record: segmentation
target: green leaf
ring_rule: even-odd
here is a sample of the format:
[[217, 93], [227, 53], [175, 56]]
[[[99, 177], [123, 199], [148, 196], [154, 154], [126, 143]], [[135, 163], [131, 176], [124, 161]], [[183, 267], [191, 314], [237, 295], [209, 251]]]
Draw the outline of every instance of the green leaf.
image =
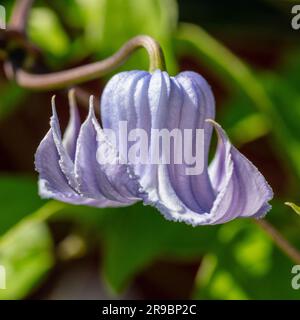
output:
[[227, 101], [223, 105], [220, 111], [217, 116], [222, 120], [222, 126], [225, 128], [234, 144], [238, 146], [254, 141], [268, 134], [271, 130], [269, 122], [265, 118], [261, 113], [253, 109], [253, 105], [249, 99], [245, 95], [237, 93]]
[[219, 244], [216, 251], [205, 257], [199, 269], [196, 281], [196, 286], [193, 298], [201, 299], [298, 299], [299, 293], [291, 287], [291, 282], [292, 278], [291, 269], [294, 263], [278, 249], [267, 235], [248, 219], [243, 220], [241, 219], [221, 226], [218, 236]]
[[123, 289], [136, 274], [157, 258], [166, 256], [184, 259], [190, 259], [198, 257], [212, 249], [216, 243], [214, 240], [218, 227], [213, 227], [193, 228], [183, 223], [177, 223], [168, 221], [156, 210], [149, 206], [144, 206], [140, 203], [130, 207], [121, 209], [107, 209], [105, 214], [102, 217], [102, 221], [99, 232], [103, 238], [104, 244], [104, 260], [103, 271], [105, 278], [113, 290], [117, 292]]
[[[262, 75], [264, 85], [272, 100], [274, 107], [284, 123], [288, 126], [290, 134], [292, 138], [287, 140], [286, 141], [286, 148], [288, 148], [290, 153], [293, 157], [297, 166], [296, 170], [300, 171], [300, 136], [299, 125], [300, 113], [299, 109], [300, 103], [300, 97], [299, 90], [288, 77], [284, 78], [274, 74], [269, 73]], [[281, 152], [281, 149], [278, 150]]]
[[[239, 219], [220, 226], [204, 226], [194, 228], [183, 223], [168, 222], [155, 208], [139, 204], [124, 208], [113, 208], [99, 209], [76, 206], [65, 206], [66, 214], [59, 213], [58, 218], [71, 218], [79, 223], [89, 225], [101, 239], [103, 259], [102, 272], [107, 282], [114, 292], [119, 292], [125, 288], [136, 275], [157, 259], [162, 259], [186, 261], [198, 259], [202, 260], [197, 279], [194, 296], [198, 298], [231, 299], [297, 298], [298, 292], [291, 288], [291, 270], [293, 262], [278, 249], [269, 237], [249, 219]], [[281, 232], [297, 247], [299, 243], [297, 220], [295, 216], [295, 223], [283, 223], [282, 216], [285, 212], [285, 206], [280, 202], [275, 202], [270, 216], [281, 228]]]
[[236, 56], [228, 49], [215, 39], [199, 26], [191, 24], [181, 23], [179, 26], [176, 36], [179, 51], [191, 54], [198, 58], [203, 58], [212, 68], [218, 74], [224, 77], [225, 80], [229, 78], [253, 101], [260, 110], [267, 111], [271, 109], [272, 107], [271, 103], [262, 86], [252, 72], [249, 67]]
[[5, 268], [6, 278], [6, 289], [0, 291], [0, 299], [20, 299], [25, 297], [39, 282], [46, 274], [54, 264], [53, 247], [52, 239], [47, 226], [44, 221], [49, 217], [63, 208], [64, 204], [53, 202], [49, 202], [33, 214], [23, 219], [19, 223], [0, 238], [0, 265]]
[[[169, 73], [175, 73], [177, 68], [176, 60], [172, 48], [172, 35], [176, 29], [177, 21], [177, 6], [175, 0], [105, 0], [101, 1], [95, 0], [79, 0], [85, 20], [85, 33], [87, 44], [99, 53], [99, 58], [103, 58], [112, 54], [131, 38], [137, 35], [144, 34], [154, 37], [161, 45], [165, 55]], [[125, 65], [126, 69], [148, 69], [148, 58], [145, 52], [135, 53], [133, 58]]]
[[199, 299], [210, 299], [237, 300], [244, 300], [248, 298], [247, 293], [241, 288], [239, 284], [233, 277], [230, 272], [220, 268], [218, 259], [217, 255], [209, 254], [202, 259], [201, 266], [198, 272], [196, 281], [197, 287], [194, 298]]
[[266, 123], [265, 118], [259, 113], [254, 113], [237, 122], [235, 125], [228, 130], [228, 133], [234, 143], [239, 146], [256, 140], [268, 134], [270, 129], [268, 123]]
[[30, 17], [29, 21], [28, 30], [29, 35], [33, 42], [35, 43], [49, 54], [55, 57], [59, 57], [60, 58], [66, 55], [68, 52], [70, 44], [68, 37], [61, 25], [57, 16], [51, 9], [47, 8], [33, 8], [30, 13]]
[[54, 262], [52, 251], [52, 243], [49, 232], [45, 224], [41, 223], [37, 224], [26, 224], [10, 237], [5, 244], [0, 244], [0, 265], [4, 267], [6, 272], [6, 290], [0, 290], [0, 299], [20, 299], [25, 297], [52, 266]]
[[11, 227], [24, 217], [39, 208], [44, 202], [38, 195], [37, 184], [35, 180], [28, 178], [24, 177], [12, 176], [0, 176], [0, 236]]
[[300, 207], [297, 205], [293, 203], [289, 202], [285, 202], [286, 205], [290, 207], [299, 215], [300, 215]]
[[[136, 275], [157, 259], [162, 258], [169, 259], [176, 258], [182, 261], [200, 259], [204, 256], [204, 261], [208, 259], [203, 277], [199, 275], [195, 292], [195, 298], [226, 299], [234, 299], [295, 298], [297, 294], [290, 285], [291, 277], [290, 272], [293, 262], [280, 251], [266, 234], [248, 219], [239, 219], [220, 226], [206, 226], [194, 228], [183, 223], [169, 222], [157, 211], [151, 207], [138, 204], [127, 208], [117, 209], [106, 209], [102, 216], [98, 231], [103, 240], [103, 272], [106, 280], [115, 293], [124, 289]], [[282, 211], [282, 207], [275, 205], [275, 212], [276, 216]], [[198, 274], [201, 274], [202, 263]]]

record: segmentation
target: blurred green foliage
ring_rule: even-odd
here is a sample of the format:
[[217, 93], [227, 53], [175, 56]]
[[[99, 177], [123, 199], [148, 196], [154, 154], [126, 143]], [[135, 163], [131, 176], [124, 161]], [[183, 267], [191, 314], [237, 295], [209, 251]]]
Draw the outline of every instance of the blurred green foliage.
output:
[[[33, 42], [38, 44], [40, 48], [47, 52], [49, 56], [53, 56], [59, 59], [63, 58], [67, 53], [70, 49], [70, 40], [64, 30], [58, 18], [52, 10], [48, 8], [33, 8], [30, 13], [30, 17], [28, 29], [29, 35]], [[47, 36], [44, 35], [47, 34]]]
[[[48, 216], [60, 209], [63, 205], [50, 202], [32, 214], [24, 218], [5, 233], [0, 239], [0, 265], [4, 266], [6, 274], [6, 289], [0, 291], [0, 299], [20, 299], [27, 295], [33, 288], [44, 276], [54, 264], [53, 245], [51, 235], [45, 222]], [[12, 218], [17, 218], [13, 216]]]
[[[58, 2], [52, 5], [52, 8], [44, 7], [37, 7], [32, 10], [29, 26], [29, 34], [32, 40], [47, 52], [48, 62], [53, 66], [60, 66], [66, 62], [85, 58], [91, 55], [96, 59], [104, 58], [114, 53], [130, 38], [140, 34], [146, 34], [155, 38], [161, 45], [166, 56], [169, 72], [176, 73], [177, 65], [172, 45], [172, 36], [177, 26], [177, 6], [175, 0], [126, 0], [79, 0], [77, 1], [67, 1], [63, 4]], [[139, 52], [126, 63], [125, 69], [147, 69], [148, 63], [147, 55]], [[63, 21], [69, 25], [70, 34], [68, 35], [56, 13], [62, 15]], [[76, 40], [71, 36], [76, 33]], [[126, 16], [126, 22], [122, 17]]]
[[[55, 265], [56, 255], [53, 238], [46, 221], [70, 221], [76, 224], [78, 229], [90, 230], [93, 238], [103, 253], [103, 262], [98, 270], [115, 293], [119, 293], [127, 287], [135, 277], [154, 261], [160, 258], [190, 261], [197, 259], [201, 260], [191, 298], [220, 299], [299, 299], [299, 292], [292, 289], [290, 283], [292, 262], [272, 243], [271, 239], [248, 220], [239, 220], [224, 225], [193, 228], [184, 224], [166, 221], [155, 209], [139, 204], [123, 209], [97, 209], [73, 206], [51, 201], [46, 203], [37, 196], [36, 180], [3, 173], [0, 178], [0, 263], [7, 268], [7, 290], [0, 290], [0, 299], [18, 299], [26, 297], [38, 286]], [[178, 23], [178, 8], [175, 0], [69, 0], [65, 1], [40, 1], [31, 12], [29, 27], [30, 38], [42, 49], [50, 69], [58, 69], [79, 63], [87, 59], [101, 59], [113, 53], [128, 39], [138, 34], [149, 34], [160, 42], [166, 57], [168, 71], [174, 75], [179, 68], [178, 57], [187, 55], [197, 62], [204, 63], [231, 94], [224, 102], [218, 116], [234, 142], [240, 146], [265, 136], [274, 137], [273, 143], [276, 154], [290, 168], [290, 173], [299, 185], [300, 171], [300, 132], [299, 128], [300, 108], [300, 74], [299, 51], [292, 49], [278, 70], [255, 71], [216, 39], [198, 26]], [[287, 199], [277, 198], [270, 214], [272, 221], [293, 244], [300, 246], [299, 221], [288, 214], [289, 209], [282, 204], [286, 200], [297, 201], [298, 189]], [[28, 93], [12, 84], [8, 83], [0, 86], [0, 120], [10, 116]], [[121, 69], [147, 69], [148, 61], [144, 52], [137, 52]]]
[[[299, 298], [299, 293], [291, 287], [291, 268], [293, 264], [278, 248], [273, 245], [272, 240], [254, 225], [249, 223], [249, 221], [235, 221], [229, 224], [224, 225], [220, 228], [218, 236], [220, 244], [216, 254], [209, 253], [204, 259], [203, 263], [200, 267], [196, 281], [195, 298], [208, 299], [295, 299]], [[278, 207], [274, 206], [273, 211], [278, 210]]]
[[[193, 261], [199, 257], [203, 257], [195, 284], [193, 298], [210, 299], [276, 299], [297, 299], [299, 293], [290, 286], [291, 277], [290, 271], [293, 264], [273, 243], [267, 235], [249, 220], [238, 220], [219, 226], [209, 226], [193, 228], [184, 224], [166, 221], [154, 208], [137, 204], [130, 207], [119, 209], [99, 209], [67, 206], [55, 219], [75, 219], [79, 225], [90, 228], [97, 234], [102, 245], [103, 261], [101, 272], [104, 278], [114, 293], [120, 293], [131, 281], [134, 277], [153, 261], [161, 258], [168, 259], [179, 259], [183, 261]], [[277, 217], [289, 211], [282, 203], [275, 203], [272, 211]], [[300, 240], [295, 232], [295, 241], [300, 246]], [[297, 224], [294, 231], [298, 230]], [[290, 234], [294, 233], [289, 229]]]
[[0, 177], [0, 196], [1, 212], [0, 235], [1, 235], [7, 231], [16, 224], [19, 220], [33, 212], [43, 205], [44, 201], [41, 200], [37, 193], [37, 185], [35, 180], [27, 177], [17, 177], [5, 175]]
[[25, 98], [26, 94], [25, 90], [19, 87], [15, 84], [8, 83], [6, 84], [1, 86], [0, 91], [1, 100], [0, 109], [0, 119], [10, 115], [18, 106], [20, 102], [21, 101]]

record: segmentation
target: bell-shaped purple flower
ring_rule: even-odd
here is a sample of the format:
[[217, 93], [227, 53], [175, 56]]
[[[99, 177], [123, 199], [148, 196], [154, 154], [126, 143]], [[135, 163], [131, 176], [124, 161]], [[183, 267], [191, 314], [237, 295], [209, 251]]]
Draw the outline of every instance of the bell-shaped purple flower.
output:
[[[51, 128], [39, 146], [36, 155], [36, 168], [39, 173], [39, 190], [41, 196], [75, 204], [84, 204], [99, 207], [125, 206], [141, 201], [157, 208], [167, 219], [185, 222], [192, 225], [217, 224], [226, 222], [238, 217], [263, 217], [270, 208], [268, 202], [273, 196], [272, 190], [256, 167], [232, 145], [223, 129], [214, 121], [215, 105], [213, 94], [205, 79], [193, 72], [183, 72], [172, 78], [165, 72], [158, 70], [152, 74], [142, 71], [123, 72], [114, 76], [107, 85], [103, 93], [101, 103], [101, 117], [103, 128], [101, 128], [94, 114], [92, 100], [88, 117], [81, 126], [74, 98], [70, 98], [71, 115], [67, 130], [62, 138], [53, 99], [53, 113], [50, 124]], [[154, 133], [166, 131], [174, 133], [174, 129], [191, 134], [186, 138], [175, 134], [169, 141], [168, 148], [158, 146], [161, 142]], [[180, 161], [178, 154], [187, 152], [202, 158], [200, 170], [194, 170], [190, 162]], [[208, 165], [208, 153], [213, 127], [218, 134], [218, 145], [213, 161]], [[153, 159], [161, 159], [165, 154], [156, 156], [158, 151], [169, 150], [168, 161], [153, 162]], [[202, 129], [201, 141], [195, 140], [196, 131]], [[139, 161], [133, 161], [129, 153], [135, 153]], [[121, 129], [125, 123], [128, 140]], [[148, 137], [147, 143], [141, 138]], [[179, 142], [183, 142], [184, 152]]]

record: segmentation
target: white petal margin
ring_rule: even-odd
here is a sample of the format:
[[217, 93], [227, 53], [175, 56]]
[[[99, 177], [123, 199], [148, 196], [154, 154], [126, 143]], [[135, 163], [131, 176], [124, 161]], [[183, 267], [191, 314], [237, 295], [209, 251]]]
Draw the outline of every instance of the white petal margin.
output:
[[232, 220], [239, 217], [243, 218], [245, 217], [262, 218], [269, 211], [271, 207], [268, 203], [273, 197], [273, 193], [271, 188], [256, 167], [231, 144], [225, 132], [218, 123], [212, 120], [206, 120], [214, 126], [218, 136], [218, 145], [215, 157], [209, 168], [209, 174], [215, 193], [215, 198], [209, 212], [201, 213], [189, 209], [178, 197], [171, 182], [165, 165], [159, 166], [157, 174], [160, 178], [160, 183], [159, 190], [160, 200], [152, 199], [150, 194], [146, 194], [143, 199], [145, 204], [151, 205], [155, 207], [169, 220], [184, 222], [195, 226], [202, 225], [221, 224]]

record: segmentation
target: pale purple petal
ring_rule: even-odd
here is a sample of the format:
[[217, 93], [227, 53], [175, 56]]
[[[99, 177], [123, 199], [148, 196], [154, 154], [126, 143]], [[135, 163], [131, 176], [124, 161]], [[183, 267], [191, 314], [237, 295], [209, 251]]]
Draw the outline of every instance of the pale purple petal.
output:
[[[249, 216], [258, 217], [264, 214], [269, 208], [268, 202], [272, 196], [271, 190], [258, 170], [230, 144], [223, 131], [215, 159], [208, 173], [208, 156], [212, 127], [205, 119], [214, 119], [215, 109], [215, 102], [211, 89], [205, 80], [198, 74], [191, 72], [184, 72], [175, 77], [170, 77], [167, 73], [157, 70], [152, 75], [146, 72], [134, 71], [117, 75], [107, 84], [102, 97], [101, 110], [104, 129], [109, 128], [118, 133], [120, 121], [128, 121], [128, 130], [135, 128], [141, 128], [145, 130], [150, 138], [149, 153], [151, 154], [156, 146], [150, 129], [166, 129], [170, 131], [175, 128], [183, 129], [204, 129], [204, 171], [197, 175], [187, 175], [185, 171], [187, 164], [174, 164], [174, 151], [171, 155], [171, 164], [134, 164], [132, 167], [141, 187], [139, 190], [142, 194], [137, 194], [145, 203], [157, 207], [168, 219], [182, 221], [194, 225], [220, 223], [239, 217], [245, 217]], [[117, 146], [122, 146], [122, 141], [117, 140]], [[127, 151], [131, 146], [130, 141], [126, 146]]]
[[74, 162], [75, 158], [76, 148], [77, 139], [79, 134], [81, 124], [80, 122], [80, 118], [75, 98], [75, 92], [74, 90], [70, 90], [69, 95], [70, 117], [69, 122], [65, 131], [63, 138], [63, 145], [73, 162]]
[[[84, 196], [96, 199], [108, 199], [114, 202], [120, 202], [120, 205], [135, 203], [137, 199], [135, 195], [139, 187], [134, 178], [130, 179], [129, 176], [129, 170], [127, 166], [118, 164], [118, 163], [110, 165], [109, 164], [103, 165], [97, 159], [97, 152], [99, 147], [99, 143], [106, 143], [105, 136], [96, 119], [93, 109], [92, 103], [91, 103], [88, 117], [81, 128], [77, 142], [77, 148], [75, 160], [75, 172], [79, 186], [79, 190]], [[109, 144], [107, 144], [107, 148], [110, 148]]]
[[[109, 194], [107, 198], [99, 193], [96, 195], [91, 193], [87, 194], [82, 186], [86, 184], [86, 179], [91, 171], [98, 172], [100, 168], [97, 166], [84, 171], [82, 175], [78, 175], [81, 157], [81, 142], [86, 146], [89, 142], [91, 146], [95, 145], [95, 150], [97, 150], [97, 140], [96, 135], [93, 136], [97, 120], [94, 119], [93, 127], [82, 126], [76, 141], [77, 147], [73, 145], [72, 136], [67, 136], [65, 141], [67, 146], [74, 148], [79, 156], [79, 158], [75, 159], [76, 167], [70, 155], [70, 149], [67, 151], [61, 138], [61, 132], [56, 111], [54, 96], [52, 102], [52, 108], [53, 114], [50, 121], [51, 128], [38, 147], [35, 157], [35, 161], [36, 169], [39, 173], [39, 192], [42, 197], [47, 198], [53, 198], [60, 201], [76, 204], [83, 204], [98, 207], [111, 207], [127, 205], [135, 201], [119, 197], [124, 202], [112, 201], [113, 195]], [[76, 110], [73, 110], [73, 119], [70, 120], [69, 126], [75, 134], [77, 129], [75, 126], [77, 119]], [[91, 141], [84, 141], [85, 137], [91, 136], [95, 139]], [[138, 188], [138, 184], [131, 178], [133, 184]], [[109, 180], [103, 172], [104, 181]], [[131, 185], [128, 181], [127, 185]]]
[[52, 116], [50, 120], [50, 125], [52, 130], [52, 134], [53, 138], [59, 158], [58, 162], [62, 172], [65, 176], [68, 182], [68, 184], [73, 188], [71, 189], [77, 190], [77, 183], [74, 172], [74, 164], [70, 156], [64, 146], [62, 140], [60, 127], [56, 110], [55, 103], [55, 96], [53, 96], [52, 101]]
[[253, 216], [257, 218], [263, 217], [271, 207], [267, 203], [273, 198], [273, 193], [271, 188], [266, 181], [263, 176], [254, 165], [233, 146], [231, 144], [225, 132], [220, 125], [215, 122], [211, 121], [216, 129], [218, 136], [218, 145], [215, 158], [210, 167], [210, 177], [217, 195], [214, 205], [211, 212], [215, 223], [223, 223], [238, 217], [249, 217]]
[[39, 191], [41, 196], [47, 198], [57, 195], [57, 197], [68, 199], [72, 199], [77, 196], [76, 191], [69, 185], [67, 180], [60, 167], [59, 163], [60, 157], [55, 144], [53, 136], [53, 131], [51, 128], [41, 142], [37, 150], [35, 157], [35, 163], [36, 169], [39, 173], [39, 181], [40, 189]]
[[[167, 219], [184, 222], [194, 225], [217, 224], [226, 222], [238, 217], [262, 217], [270, 208], [268, 202], [273, 196], [272, 190], [254, 165], [232, 146], [222, 128], [212, 120], [215, 115], [215, 101], [210, 87], [201, 76], [193, 72], [184, 72], [172, 78], [165, 72], [158, 70], [151, 74], [143, 71], [122, 72], [113, 77], [106, 86], [101, 99], [101, 118], [103, 125], [102, 130], [95, 116], [91, 99], [89, 114], [85, 122], [80, 126], [80, 120], [73, 96], [70, 100], [71, 116], [64, 138], [62, 139], [53, 99], [53, 115], [51, 119], [51, 129], [41, 143], [36, 153], [36, 167], [40, 174], [39, 186], [41, 195], [67, 202], [92, 205], [100, 207], [130, 205], [140, 200], [157, 208]], [[181, 144], [171, 139], [170, 164], [151, 163], [151, 157], [159, 145], [153, 134], [153, 130], [179, 130], [183, 134], [186, 129], [195, 131], [199, 129], [204, 130], [204, 144], [201, 155], [203, 160], [203, 171], [189, 176], [187, 172], [191, 165], [184, 162], [180, 164], [175, 162]], [[148, 135], [149, 141], [144, 146], [148, 152], [147, 163], [136, 163], [127, 158], [137, 141], [128, 141], [128, 134], [132, 129], [143, 129]], [[213, 162], [208, 166], [208, 156], [213, 125], [218, 133], [218, 146]], [[189, 148], [194, 152], [199, 143], [194, 139], [188, 141]], [[128, 132], [120, 132], [120, 122], [126, 122]], [[107, 133], [111, 129], [116, 135], [116, 141]]]

